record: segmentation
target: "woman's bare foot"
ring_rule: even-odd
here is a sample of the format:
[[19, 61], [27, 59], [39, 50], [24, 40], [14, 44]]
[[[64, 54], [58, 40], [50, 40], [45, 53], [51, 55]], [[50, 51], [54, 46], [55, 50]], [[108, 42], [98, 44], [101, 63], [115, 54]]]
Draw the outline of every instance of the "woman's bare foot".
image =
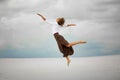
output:
[[70, 56], [66, 56], [67, 63], [68, 67], [71, 61], [69, 57]]
[[69, 65], [71, 61], [72, 60], [68, 60], [67, 63], [68, 67]]

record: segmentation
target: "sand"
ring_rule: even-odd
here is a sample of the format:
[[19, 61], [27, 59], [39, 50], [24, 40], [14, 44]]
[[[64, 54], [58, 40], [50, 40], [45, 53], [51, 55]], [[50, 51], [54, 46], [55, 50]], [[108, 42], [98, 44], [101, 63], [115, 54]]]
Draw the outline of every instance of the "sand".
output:
[[120, 55], [116, 55], [112, 56], [108, 56], [92, 57], [85, 57], [75, 58], [71, 58], [72, 61], [69, 67], [67, 65], [64, 58], [23, 58], [25, 59], [19, 58], [1, 58], [0, 61], [0, 80], [120, 80]]

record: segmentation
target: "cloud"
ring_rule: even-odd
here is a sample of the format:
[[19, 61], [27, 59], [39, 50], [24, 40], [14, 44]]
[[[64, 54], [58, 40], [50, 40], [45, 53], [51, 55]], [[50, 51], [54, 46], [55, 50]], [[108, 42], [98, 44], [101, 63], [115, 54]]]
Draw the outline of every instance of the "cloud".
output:
[[[72, 0], [65, 0], [67, 1], [62, 0], [58, 0], [55, 2], [56, 3], [52, 5], [44, 10], [43, 12], [48, 18], [49, 16], [53, 18], [54, 16], [54, 18], [58, 17], [63, 16], [66, 18], [73, 18], [81, 20], [93, 20], [104, 23], [119, 23], [120, 21], [120, 16], [119, 14], [120, 10], [119, 6], [120, 7], [118, 4], [119, 4], [119, 1], [117, 0], [106, 0], [108, 1], [100, 0], [77, 0], [77, 2]], [[117, 3], [117, 5], [114, 4]]]
[[0, 0], [1, 3], [4, 2], [8, 1], [6, 0]]
[[3, 1], [0, 1], [0, 11], [1, 9], [0, 16], [0, 48], [2, 49], [7, 47], [5, 46], [9, 46], [15, 48], [39, 48], [43, 46], [47, 45], [47, 41], [51, 43], [52, 43], [51, 35], [53, 37], [50, 33], [51, 33], [49, 25], [45, 23], [42, 23], [41, 19], [35, 14], [39, 12], [43, 14], [47, 19], [52, 18], [52, 19], [58, 17], [65, 17], [66, 19], [66, 23], [75, 23], [79, 26], [66, 29], [62, 32], [64, 33], [61, 32], [68, 40], [73, 41], [81, 39], [87, 40], [89, 45], [89, 41], [92, 42], [99, 43], [97, 44], [102, 45], [102, 50], [105, 51], [110, 51], [119, 50], [120, 46], [118, 45], [120, 45], [119, 40], [120, 42], [119, 33], [120, 29], [119, 27], [120, 23], [120, 18], [119, 11], [120, 13], [119, 6], [119, 1], [117, 0], [106, 0], [108, 1], [100, 0], [50, 0], [52, 1], [46, 0], [42, 1], [38, 0], [32, 0], [26, 1], [22, 0], [15, 0], [5, 1], [1, 0]]
[[109, 23], [119, 23], [120, 21], [120, 14], [119, 16], [120, 8], [119, 3], [120, 5], [119, 1], [120, 3], [120, 1], [116, 0], [109, 0], [105, 1], [101, 0], [102, 1], [97, 2], [95, 6], [97, 7], [91, 8], [92, 14], [92, 18], [98, 21], [106, 23], [106, 22]]
[[93, 7], [91, 5], [95, 2], [92, 0], [92, 2], [88, 0], [76, 0], [78, 1], [74, 0], [76, 1], [70, 0], [64, 0], [66, 1], [62, 0], [57, 0], [57, 2], [53, 5], [50, 7], [46, 8], [46, 10], [42, 12], [45, 13], [48, 17], [48, 15], [54, 17], [65, 16], [63, 17], [70, 18], [74, 18], [84, 20], [82, 19], [87, 19], [91, 16], [88, 15], [89, 11], [89, 7]]
[[[38, 12], [44, 11], [43, 10], [51, 5], [52, 5], [52, 4], [54, 0], [53, 1], [45, 0], [42, 1], [38, 0], [32, 1], [34, 0], [27, 0], [27, 2], [23, 0], [8, 0], [10, 1], [7, 0], [5, 3], [5, 0], [3, 4], [3, 2], [0, 2], [1, 5], [0, 6], [1, 6], [0, 9], [2, 12], [0, 14], [0, 19], [2, 16], [13, 17], [11, 16], [15, 15], [19, 13], [23, 13], [21, 12], [26, 13], [26, 11], [29, 15], [31, 13], [32, 14], [36, 14]], [[27, 3], [28, 1], [29, 3], [30, 4]]]
[[116, 6], [120, 4], [120, 1], [118, 0], [106, 0], [106, 1], [99, 3], [102, 5], [115, 5]]
[[[103, 51], [108, 53], [112, 51], [116, 50], [120, 48], [120, 45], [119, 40], [120, 40], [119, 36], [119, 32], [120, 28], [118, 27], [116, 26], [118, 25], [113, 25], [102, 23], [103, 24], [96, 22], [95, 22], [91, 20], [86, 20], [84, 21], [76, 21], [78, 26], [76, 27], [68, 28], [70, 29], [66, 30], [67, 34], [72, 36], [67, 37], [69, 38], [73, 38], [70, 40], [74, 41], [75, 39], [78, 40], [84, 40], [88, 41], [88, 45], [90, 42], [97, 43], [102, 47], [100, 49]], [[71, 37], [75, 36], [74, 37], [74, 38]]]
[[[36, 15], [27, 14], [23, 13], [21, 13], [9, 19], [5, 17], [4, 16], [1, 20], [2, 24], [5, 24], [1, 27], [0, 27], [2, 31], [1, 34], [4, 37], [2, 38], [1, 36], [1, 39], [5, 40], [9, 40], [8, 43], [8, 45], [12, 45], [15, 49], [15, 47], [18, 48], [16, 47], [21, 48], [27, 46], [33, 46], [31, 47], [41, 44], [41, 46], [43, 42], [46, 41], [46, 40], [48, 36], [48, 32], [50, 31], [48, 31], [44, 28], [42, 24], [38, 24], [41, 22], [39, 22], [40, 20], [38, 16]], [[3, 42], [0, 43], [3, 44]], [[5, 38], [7, 37], [8, 39]], [[44, 33], [44, 37], [43, 35]]]

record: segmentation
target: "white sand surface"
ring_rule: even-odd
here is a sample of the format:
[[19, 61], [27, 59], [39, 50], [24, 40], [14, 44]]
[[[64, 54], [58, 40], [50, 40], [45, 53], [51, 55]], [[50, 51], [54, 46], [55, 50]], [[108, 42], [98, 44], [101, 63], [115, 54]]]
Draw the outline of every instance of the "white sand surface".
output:
[[4, 58], [0, 59], [0, 80], [120, 80], [120, 55], [116, 55], [114, 56], [109, 56], [91, 57], [85, 57], [75, 58], [71, 58], [72, 61], [69, 67], [67, 67], [66, 63], [64, 58], [24, 58], [26, 59], [18, 58]]

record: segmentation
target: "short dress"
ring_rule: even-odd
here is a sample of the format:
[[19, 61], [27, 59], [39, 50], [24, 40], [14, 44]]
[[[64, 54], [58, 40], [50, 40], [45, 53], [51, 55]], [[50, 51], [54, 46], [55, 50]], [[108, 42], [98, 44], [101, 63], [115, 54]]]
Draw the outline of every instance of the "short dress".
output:
[[57, 32], [57, 33], [54, 34], [54, 38], [56, 39], [58, 46], [59, 49], [62, 54], [63, 52], [63, 57], [66, 57], [70, 55], [73, 55], [74, 51], [72, 47], [70, 47], [64, 46], [70, 43], [66, 40], [65, 39], [64, 37]]

